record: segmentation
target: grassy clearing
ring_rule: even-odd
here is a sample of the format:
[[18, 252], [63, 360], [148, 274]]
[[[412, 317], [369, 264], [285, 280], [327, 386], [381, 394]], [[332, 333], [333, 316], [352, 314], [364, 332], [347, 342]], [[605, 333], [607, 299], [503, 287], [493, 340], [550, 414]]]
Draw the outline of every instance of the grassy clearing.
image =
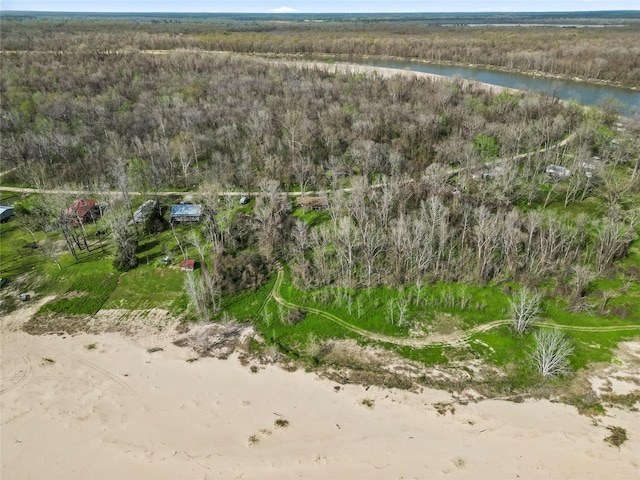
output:
[[120, 275], [120, 282], [102, 308], [110, 309], [121, 308], [131, 310], [157, 308], [172, 310], [187, 305], [183, 286], [185, 273], [175, 267], [169, 268], [155, 268], [151, 266], [141, 266], [136, 269]]
[[75, 276], [65, 296], [45, 305], [40, 309], [40, 313], [82, 314], [93, 315], [99, 311], [116, 287], [119, 276], [113, 273], [96, 274], [92, 275], [79, 275]]
[[[41, 253], [36, 249], [30, 247], [34, 242], [32, 237], [23, 229], [19, 225], [14, 219], [4, 223], [0, 223], [0, 276], [11, 279], [36, 269], [40, 269], [45, 260]], [[38, 239], [44, 238], [44, 234], [38, 234]]]
[[224, 296], [222, 302], [222, 315], [226, 314], [229, 317], [234, 318], [240, 321], [247, 322], [257, 318], [264, 308], [270, 293], [275, 283], [275, 276], [255, 291], [243, 292], [233, 296]]
[[303, 291], [293, 286], [288, 272], [281, 288], [282, 297], [293, 303], [322, 310], [341, 318], [354, 326], [371, 332], [390, 336], [405, 337], [412, 326], [432, 327], [436, 330], [445, 319], [452, 319], [462, 328], [468, 328], [508, 317], [509, 305], [509, 297], [497, 287], [491, 286], [480, 287], [463, 285], [455, 283], [438, 283], [426, 286], [408, 286], [395, 289], [381, 287], [354, 289], [335, 287], [325, 287], [310, 291]]

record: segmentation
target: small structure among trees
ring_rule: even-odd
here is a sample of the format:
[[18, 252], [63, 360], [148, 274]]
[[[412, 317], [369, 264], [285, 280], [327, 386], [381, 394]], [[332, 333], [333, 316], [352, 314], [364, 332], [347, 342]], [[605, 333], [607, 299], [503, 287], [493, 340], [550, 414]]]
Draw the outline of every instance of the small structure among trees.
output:
[[189, 260], [184, 260], [180, 262], [180, 267], [181, 271], [193, 272], [194, 271], [196, 262], [192, 259], [187, 259]]
[[101, 209], [93, 199], [86, 198], [84, 199], [80, 199], [73, 201], [72, 205], [63, 212], [63, 218], [69, 223], [74, 226], [78, 226], [88, 222], [94, 221], [101, 216]]
[[547, 165], [545, 172], [552, 177], [559, 178], [566, 178], [571, 175], [571, 171], [564, 167], [556, 165]]
[[0, 206], [0, 222], [4, 222], [9, 220], [13, 215], [14, 213], [14, 209], [13, 207], [5, 206]]
[[203, 217], [203, 209], [201, 204], [176, 204], [171, 207], [170, 220], [171, 223], [197, 223], [201, 221]]
[[154, 200], [147, 200], [134, 212], [133, 217], [133, 221], [137, 224], [144, 223], [147, 218], [151, 213], [158, 208], [158, 203]]
[[326, 197], [306, 196], [301, 196], [296, 201], [296, 205], [298, 208], [316, 210], [325, 210], [329, 208], [329, 202]]

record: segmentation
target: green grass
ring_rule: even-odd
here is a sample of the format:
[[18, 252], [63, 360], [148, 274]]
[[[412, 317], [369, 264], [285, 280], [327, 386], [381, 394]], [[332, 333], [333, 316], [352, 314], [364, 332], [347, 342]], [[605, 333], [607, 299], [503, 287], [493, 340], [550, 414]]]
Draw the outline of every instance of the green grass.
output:
[[[0, 275], [10, 279], [40, 268], [45, 260], [42, 254], [39, 251], [26, 247], [34, 241], [27, 231], [21, 228], [18, 223], [14, 219], [4, 223], [0, 223]], [[44, 234], [38, 234], [38, 239], [44, 238]]]
[[296, 208], [293, 213], [293, 217], [303, 220], [308, 227], [314, 227], [326, 222], [330, 220], [330, 213], [326, 210], [317, 211], [309, 209]]
[[[400, 289], [391, 289], [384, 287], [349, 289], [334, 287], [325, 287], [311, 291], [302, 291], [293, 286], [288, 272], [281, 288], [282, 297], [295, 304], [320, 309], [336, 316], [361, 329], [390, 336], [403, 337], [407, 335], [409, 327], [417, 322], [425, 326], [435, 326], [439, 320], [438, 312], [449, 314], [459, 320], [463, 327], [467, 328], [507, 317], [509, 305], [507, 295], [503, 294], [498, 287], [490, 286], [486, 287], [468, 286], [452, 283], [439, 283], [421, 287], [419, 292], [415, 286], [410, 286]], [[406, 302], [407, 310], [405, 316], [406, 325], [398, 325], [399, 317], [399, 304]]]
[[17, 192], [4, 191], [0, 191], [0, 204], [5, 205], [9, 203], [13, 203], [21, 198], [21, 194]]
[[40, 313], [83, 314], [93, 315], [99, 311], [116, 287], [119, 278], [117, 274], [113, 273], [100, 273], [96, 272], [91, 275], [81, 274], [75, 276], [67, 291], [67, 295], [45, 305], [40, 309]]
[[102, 308], [113, 309], [119, 308], [131, 310], [157, 308], [172, 310], [186, 306], [186, 297], [184, 291], [184, 278], [185, 274], [176, 267], [170, 268], [155, 268], [151, 266], [143, 265], [120, 276], [120, 282]]
[[227, 315], [240, 321], [250, 321], [258, 317], [275, 282], [275, 276], [255, 291], [242, 292], [236, 295], [223, 297], [222, 304], [222, 313], [226, 313]]

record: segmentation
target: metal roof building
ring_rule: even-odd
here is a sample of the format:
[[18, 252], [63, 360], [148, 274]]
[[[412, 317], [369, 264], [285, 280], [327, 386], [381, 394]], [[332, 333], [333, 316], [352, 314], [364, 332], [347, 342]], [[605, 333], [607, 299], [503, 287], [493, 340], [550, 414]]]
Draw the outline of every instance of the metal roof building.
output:
[[5, 206], [0, 206], [0, 221], [5, 221], [9, 219], [14, 213], [14, 209], [13, 207]]
[[175, 223], [183, 223], [200, 222], [202, 219], [202, 205], [198, 204], [176, 204], [171, 207], [170, 222]]

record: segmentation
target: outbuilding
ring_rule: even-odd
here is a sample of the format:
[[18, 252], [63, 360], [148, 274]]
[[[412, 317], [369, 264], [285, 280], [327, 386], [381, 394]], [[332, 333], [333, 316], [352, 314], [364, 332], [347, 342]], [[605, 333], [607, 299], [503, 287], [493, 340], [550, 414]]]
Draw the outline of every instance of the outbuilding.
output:
[[561, 178], [565, 178], [570, 176], [572, 172], [568, 169], [564, 167], [556, 165], [548, 165], [545, 170], [547, 174], [553, 177]]
[[179, 204], [176, 204], [171, 207], [170, 220], [171, 223], [196, 223], [202, 221], [202, 205], [198, 204], [192, 204], [183, 203]]
[[158, 208], [158, 203], [154, 200], [147, 200], [134, 212], [133, 217], [133, 221], [138, 224], [144, 223], [147, 218], [154, 210]]
[[191, 259], [187, 260], [184, 260], [180, 262], [180, 269], [183, 271], [194, 271], [195, 267], [195, 260]]
[[326, 197], [306, 196], [302, 196], [297, 199], [296, 202], [297, 207], [304, 209], [319, 210], [325, 210], [329, 208], [329, 202]]
[[78, 226], [87, 222], [93, 221], [101, 216], [101, 209], [97, 204], [95, 200], [88, 198], [80, 199], [74, 201], [70, 207], [66, 209], [63, 216], [74, 226]]
[[14, 209], [13, 207], [5, 206], [0, 206], [0, 222], [4, 222], [9, 220], [14, 214]]

